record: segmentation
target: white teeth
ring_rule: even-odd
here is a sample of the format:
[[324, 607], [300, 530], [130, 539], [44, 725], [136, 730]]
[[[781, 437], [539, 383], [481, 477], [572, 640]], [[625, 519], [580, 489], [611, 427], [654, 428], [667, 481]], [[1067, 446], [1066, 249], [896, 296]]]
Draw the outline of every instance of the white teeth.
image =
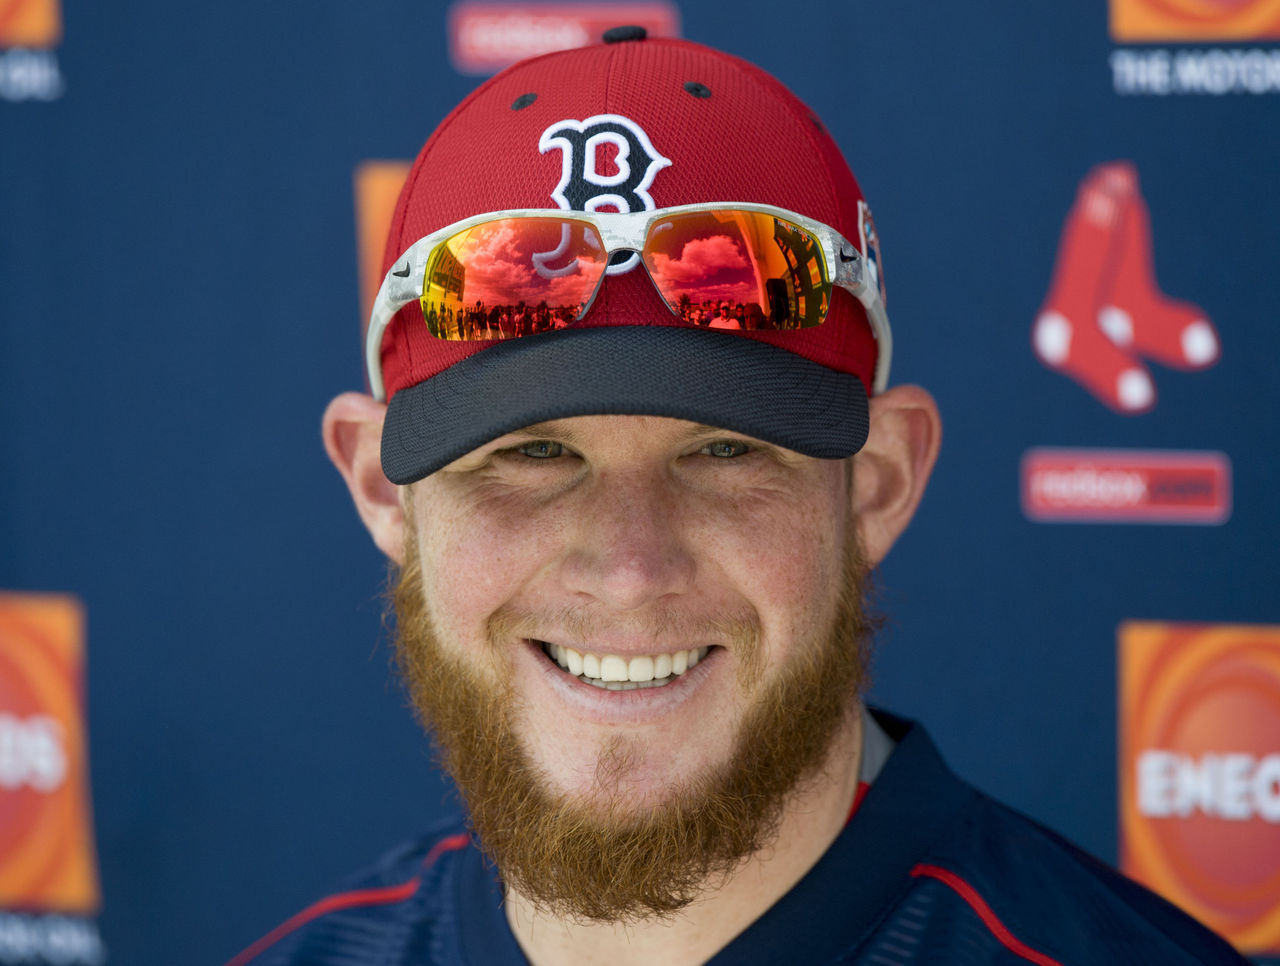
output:
[[664, 686], [696, 665], [709, 649], [705, 647], [653, 655], [643, 655], [630, 658], [610, 654], [598, 655], [553, 643], [541, 642], [545, 652], [563, 668], [586, 683], [610, 690], [624, 690]]
[[562, 665], [567, 667], [571, 674], [576, 675], [574, 676], [583, 674], [584, 666], [584, 658], [581, 653], [571, 648], [563, 648], [564, 660], [559, 661]]
[[600, 678], [607, 682], [622, 682], [628, 680], [628, 664], [625, 659], [615, 655], [606, 655], [600, 658]]
[[639, 656], [631, 659], [628, 665], [628, 680], [635, 682], [643, 682], [652, 681], [655, 675], [654, 664], [654, 659], [647, 656]]
[[672, 655], [668, 654], [661, 654], [654, 657], [653, 678], [658, 679], [667, 677], [672, 674], [673, 666], [673, 662]]

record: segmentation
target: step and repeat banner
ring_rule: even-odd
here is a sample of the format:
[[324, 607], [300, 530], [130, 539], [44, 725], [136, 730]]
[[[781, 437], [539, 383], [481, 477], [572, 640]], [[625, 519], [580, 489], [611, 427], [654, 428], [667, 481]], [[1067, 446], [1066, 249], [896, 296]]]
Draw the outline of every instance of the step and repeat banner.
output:
[[385, 0], [210, 4], [0, 0], [0, 965], [219, 963], [455, 804], [391, 669], [382, 595], [386, 571], [321, 450], [319, 415], [333, 393], [363, 387], [360, 327], [379, 280], [383, 238], [409, 163], [428, 133], [475, 85], [520, 57], [596, 41], [606, 28], [625, 23], [722, 47], [773, 72], [819, 113], [844, 149], [876, 213], [895, 337], [895, 381], [921, 383], [937, 396], [946, 426], [942, 458], [917, 519], [881, 570], [874, 603], [887, 619], [876, 650], [872, 699], [927, 723], [960, 773], [1070, 837], [1211, 925], [1260, 962], [1280, 962], [1280, 459], [1280, 0], [1091, 0], [1071, 4], [893, 2], [537, 2]]

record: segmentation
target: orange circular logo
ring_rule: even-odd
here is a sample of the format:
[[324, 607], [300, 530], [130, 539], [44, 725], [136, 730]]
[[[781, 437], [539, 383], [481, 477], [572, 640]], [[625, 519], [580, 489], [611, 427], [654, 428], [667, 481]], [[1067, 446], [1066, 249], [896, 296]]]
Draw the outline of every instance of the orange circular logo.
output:
[[1111, 33], [1116, 40], [1135, 42], [1170, 41], [1230, 41], [1275, 39], [1280, 36], [1280, 2], [1276, 0], [1111, 0]]
[[0, 594], [0, 907], [86, 913], [96, 911], [99, 899], [88, 806], [81, 688], [82, 616], [78, 603], [69, 597]]
[[1128, 624], [1121, 628], [1121, 809], [1123, 870], [1168, 897], [1251, 953], [1280, 951], [1280, 628], [1151, 624]]

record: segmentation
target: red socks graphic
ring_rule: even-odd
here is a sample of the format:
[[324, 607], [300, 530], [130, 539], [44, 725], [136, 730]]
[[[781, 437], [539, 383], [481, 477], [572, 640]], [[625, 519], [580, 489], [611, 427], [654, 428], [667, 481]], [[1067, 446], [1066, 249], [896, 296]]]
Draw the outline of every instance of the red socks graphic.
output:
[[1085, 177], [1064, 227], [1051, 288], [1033, 328], [1032, 342], [1043, 363], [1070, 376], [1115, 410], [1129, 415], [1149, 410], [1155, 405], [1155, 387], [1141, 357], [1175, 368], [1194, 370], [1210, 367], [1219, 358], [1219, 341], [1215, 329], [1195, 305], [1166, 298], [1159, 290], [1154, 276], [1148, 211], [1138, 189], [1137, 172], [1129, 162], [1116, 162], [1097, 166]]

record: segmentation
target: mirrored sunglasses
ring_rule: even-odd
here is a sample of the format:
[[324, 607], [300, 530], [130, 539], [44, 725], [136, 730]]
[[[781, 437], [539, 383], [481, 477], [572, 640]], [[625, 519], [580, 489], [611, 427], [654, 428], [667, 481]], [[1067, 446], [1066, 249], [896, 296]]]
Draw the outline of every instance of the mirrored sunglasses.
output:
[[666, 304], [682, 323], [695, 327], [760, 331], [787, 331], [820, 325], [828, 314], [833, 286], [844, 288], [861, 301], [878, 342], [873, 392], [881, 392], [887, 379], [891, 342], [878, 274], [859, 249], [831, 227], [784, 209], [754, 204], [722, 203], [689, 205], [630, 213], [522, 209], [477, 215], [436, 231], [412, 244], [389, 270], [375, 301], [366, 338], [366, 359], [371, 390], [376, 399], [385, 399], [380, 347], [386, 327], [402, 307], [416, 300], [431, 336], [448, 341], [488, 341], [518, 338], [568, 327], [586, 316], [607, 274], [618, 274], [642, 265]]

